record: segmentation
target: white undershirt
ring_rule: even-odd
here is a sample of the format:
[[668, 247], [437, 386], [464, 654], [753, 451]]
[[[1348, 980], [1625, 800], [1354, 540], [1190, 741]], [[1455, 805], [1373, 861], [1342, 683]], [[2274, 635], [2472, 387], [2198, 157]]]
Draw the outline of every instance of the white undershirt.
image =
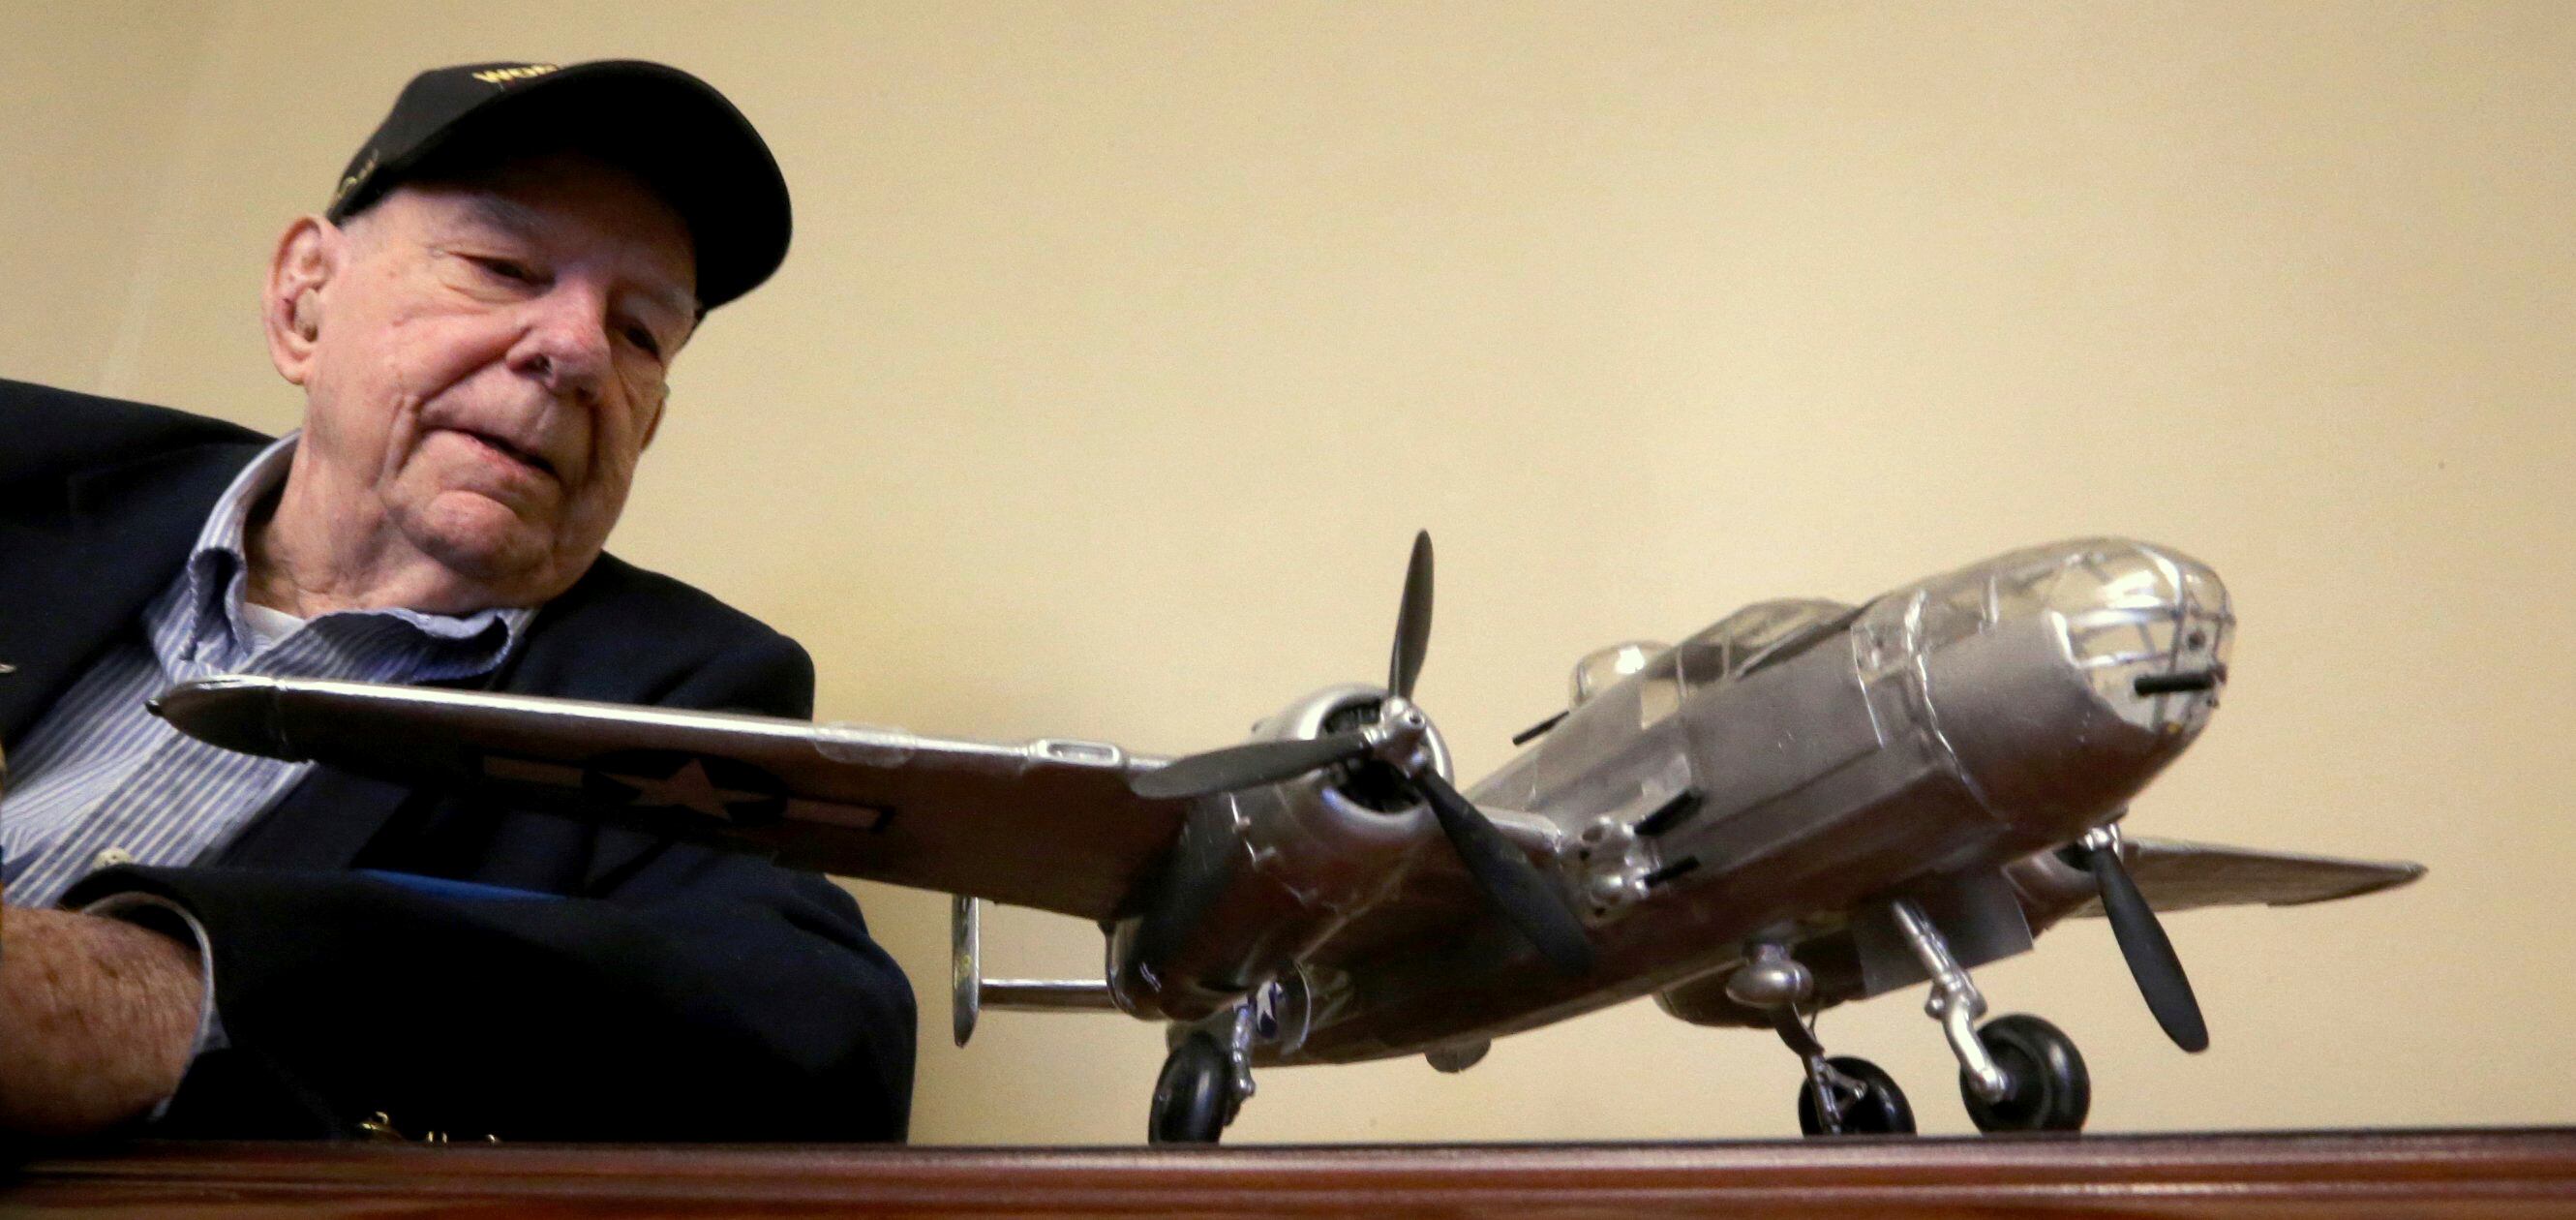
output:
[[240, 605], [243, 623], [253, 637], [251, 652], [260, 652], [293, 634], [304, 626], [308, 620], [244, 599]]

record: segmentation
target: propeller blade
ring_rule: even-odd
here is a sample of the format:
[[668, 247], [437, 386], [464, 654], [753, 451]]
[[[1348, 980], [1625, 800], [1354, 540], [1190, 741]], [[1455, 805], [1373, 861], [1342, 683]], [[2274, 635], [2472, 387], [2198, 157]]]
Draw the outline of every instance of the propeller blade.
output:
[[2086, 866], [2096, 880], [2105, 913], [2124, 957], [2153, 1016], [2176, 1045], [2188, 1052], [2197, 1053], [2208, 1047], [2208, 1035], [2202, 1012], [2178, 957], [2153, 910], [2130, 877], [2114, 846], [2082, 849]]
[[1389, 691], [1400, 698], [1410, 700], [1424, 662], [1432, 620], [1433, 598], [1433, 551], [1427, 530], [1418, 532], [1410, 558], [1390, 664]]
[[1593, 958], [1592, 945], [1578, 919], [1533, 863], [1460, 793], [1437, 774], [1426, 770], [1411, 781], [1426, 799], [1472, 879], [1508, 921], [1521, 931], [1553, 966], [1569, 976], [1589, 973]]
[[1249, 788], [1293, 778], [1316, 769], [1366, 754], [1371, 747], [1361, 730], [1348, 730], [1320, 737], [1250, 742], [1184, 757], [1158, 769], [1135, 776], [1128, 784], [1134, 794], [1150, 799], [1180, 799]]

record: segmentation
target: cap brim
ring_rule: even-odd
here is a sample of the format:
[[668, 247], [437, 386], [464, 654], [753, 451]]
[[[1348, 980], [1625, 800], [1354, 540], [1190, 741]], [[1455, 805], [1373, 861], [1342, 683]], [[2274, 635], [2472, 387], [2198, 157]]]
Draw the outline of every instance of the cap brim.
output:
[[[468, 167], [484, 157], [542, 150], [585, 152], [634, 172], [682, 217], [694, 240], [698, 299], [708, 310], [732, 300], [764, 282], [783, 261], [793, 228], [787, 185], [768, 147], [746, 118], [716, 90], [684, 71], [645, 61], [620, 60], [575, 64], [500, 91], [375, 173], [379, 182], [396, 183], [419, 174]], [[358, 211], [371, 200], [356, 199], [343, 210]]]

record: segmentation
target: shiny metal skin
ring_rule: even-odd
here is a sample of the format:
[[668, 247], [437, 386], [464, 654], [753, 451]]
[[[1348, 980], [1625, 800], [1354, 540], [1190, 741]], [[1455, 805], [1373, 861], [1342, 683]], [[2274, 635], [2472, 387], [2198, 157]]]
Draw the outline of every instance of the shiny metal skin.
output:
[[1813, 973], [1793, 958], [1786, 947], [1777, 943], [1764, 942], [1754, 946], [1749, 960], [1728, 973], [1724, 983], [1725, 994], [1733, 1002], [1746, 1007], [1766, 1010], [1791, 1007], [1805, 1003], [1814, 995]]
[[[1467, 795], [1583, 912], [1596, 963], [1578, 978], [1549, 970], [1471, 885], [1424, 807], [1388, 799], [1353, 766], [1190, 801], [1137, 798], [1125, 781], [1161, 761], [1084, 740], [997, 745], [862, 727], [342, 683], [219, 678], [177, 687], [158, 703], [175, 725], [217, 744], [406, 779], [440, 779], [596, 813], [600, 791], [630, 794], [615, 815], [731, 836], [803, 867], [1028, 905], [1101, 922], [1108, 928], [1107, 993], [1134, 1016], [1249, 1034], [1242, 1051], [1255, 1064], [1346, 1062], [1458, 1049], [1645, 995], [1691, 1022], [1770, 1027], [1778, 995], [1811, 1012], [1942, 970], [1854, 935], [1909, 902], [1960, 974], [2066, 917], [2094, 914], [2092, 881], [2053, 853], [2116, 815], [2204, 729], [2224, 689], [2235, 620], [2224, 586], [2206, 565], [2144, 542], [2093, 538], [2012, 552], [1853, 604], [1806, 600], [1757, 603], [1641, 660], [1615, 645], [1578, 668], [1577, 707]], [[2322, 900], [2405, 883], [2421, 868], [2131, 839], [2120, 850], [2153, 905]], [[1304, 697], [1255, 728], [1254, 738], [1319, 737], [1381, 707], [1384, 751], [1449, 776], [1448, 748], [1422, 709], [1373, 686], [1338, 686]], [[1950, 916], [1957, 894], [1985, 895], [1969, 927]], [[1805, 981], [1757, 955], [1756, 942], [1775, 946]], [[1274, 1020], [1236, 1023], [1265, 1002]]]
[[[1235, 1002], [1378, 904], [1427, 856], [1446, 857], [1432, 815], [1419, 803], [1372, 799], [1331, 770], [1245, 791], [1203, 797], [1192, 803], [1180, 846], [1136, 918], [1119, 923], [1110, 938], [1111, 985], [1128, 1011], [1180, 1021], [1197, 1021]], [[1369, 685], [1341, 685], [1312, 694], [1253, 727], [1252, 740], [1321, 736], [1337, 718], [1376, 708], [1397, 722], [1370, 726], [1388, 730], [1380, 753], [1391, 765], [1415, 760], [1445, 776], [1451, 768], [1446, 744], [1420, 710]]]
[[1652, 887], [1651, 878], [1660, 863], [1651, 841], [1638, 833], [1634, 823], [1602, 816], [1581, 829], [1564, 859], [1588, 922], [1596, 924], [1615, 917], [1622, 910], [1649, 897]]

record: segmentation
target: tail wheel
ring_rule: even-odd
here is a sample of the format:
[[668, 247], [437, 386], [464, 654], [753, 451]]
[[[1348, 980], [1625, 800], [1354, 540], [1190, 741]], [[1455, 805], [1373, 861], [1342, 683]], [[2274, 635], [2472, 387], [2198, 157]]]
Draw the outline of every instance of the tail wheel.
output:
[[1872, 1062], [1858, 1057], [1838, 1056], [1825, 1060], [1825, 1065], [1842, 1078], [1834, 1084], [1836, 1095], [1830, 1115], [1818, 1095], [1817, 1085], [1812, 1076], [1800, 1089], [1797, 1106], [1801, 1130], [1808, 1135], [1913, 1134], [1917, 1127], [1906, 1097], [1890, 1076]]
[[1227, 1056], [1210, 1035], [1195, 1031], [1173, 1047], [1159, 1076], [1152, 1102], [1149, 1126], [1149, 1142], [1157, 1144], [1217, 1144], [1225, 1124], [1232, 1069]]
[[1963, 1072], [1961, 1092], [1971, 1119], [1981, 1132], [2072, 1132], [2081, 1130], [2089, 1110], [2089, 1076], [2083, 1059], [2071, 1039], [2051, 1023], [2026, 1013], [1999, 1017], [1979, 1028], [1976, 1035], [2008, 1078], [2010, 1089], [2003, 1098], [1990, 1102], [1980, 1098]]

